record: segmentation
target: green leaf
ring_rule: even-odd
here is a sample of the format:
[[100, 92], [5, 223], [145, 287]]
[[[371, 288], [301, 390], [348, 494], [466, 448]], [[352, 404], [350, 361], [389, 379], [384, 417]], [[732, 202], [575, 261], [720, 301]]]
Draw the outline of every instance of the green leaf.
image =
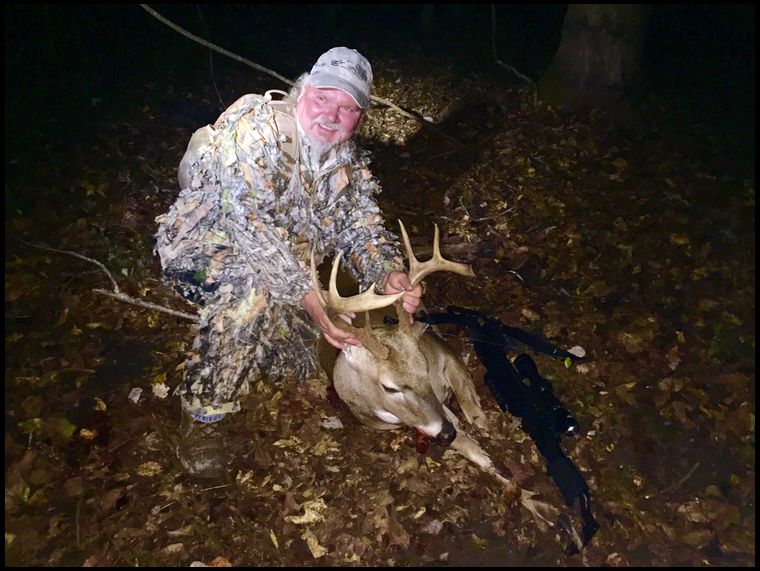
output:
[[27, 434], [40, 429], [41, 425], [41, 418], [32, 418], [18, 423], [18, 425], [22, 430], [23, 432]]
[[76, 430], [76, 426], [72, 424], [65, 418], [59, 418], [54, 426], [57, 431], [66, 438], [70, 438]]

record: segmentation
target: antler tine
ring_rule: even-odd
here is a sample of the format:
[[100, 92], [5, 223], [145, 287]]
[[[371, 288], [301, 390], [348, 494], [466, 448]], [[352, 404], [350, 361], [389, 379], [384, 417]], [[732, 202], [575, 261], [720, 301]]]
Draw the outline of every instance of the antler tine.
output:
[[[336, 258], [333, 264], [327, 302], [323, 296], [316, 269], [313, 250], [311, 256], [311, 265], [312, 283], [318, 299], [320, 303], [327, 311], [337, 313], [361, 311], [359, 307], [354, 307], [351, 302], [356, 299], [363, 300], [362, 295], [344, 298], [338, 294], [336, 285], [338, 268], [340, 260], [340, 253]], [[363, 343], [366, 348], [381, 360], [387, 358], [389, 350], [375, 338], [372, 332], [368, 312], [365, 319], [365, 325], [363, 329], [359, 329], [348, 323], [344, 323], [339, 320], [333, 322], [340, 328], [350, 332]], [[403, 294], [375, 297], [390, 299], [384, 301], [387, 306], [393, 303]], [[368, 291], [375, 289], [373, 284]]]
[[470, 277], [474, 277], [475, 275], [470, 265], [444, 259], [440, 253], [439, 236], [439, 229], [437, 223], [435, 226], [433, 249], [433, 254], [430, 260], [423, 262], [419, 262], [413, 252], [409, 238], [403, 223], [399, 219], [399, 223], [406, 250], [409, 263], [409, 276], [412, 286], [417, 286], [424, 277], [436, 271], [447, 271]]
[[313, 288], [318, 299], [323, 308], [327, 308], [327, 303], [322, 295], [322, 291], [317, 272], [316, 265], [314, 257], [314, 252], [315, 251], [311, 250], [310, 255], [311, 268], [311, 272], [312, 282]]
[[365, 291], [353, 296], [343, 297], [338, 293], [337, 286], [337, 275], [342, 255], [340, 251], [334, 260], [331, 273], [327, 301], [325, 307], [338, 313], [355, 312], [366, 311], [383, 308], [391, 305], [403, 295], [403, 291], [396, 294], [382, 295], [375, 293], [375, 285], [374, 283]]
[[[412, 268], [416, 268], [419, 264], [419, 262], [415, 256], [411, 246], [411, 244], [403, 222], [399, 219], [399, 224], [405, 246], [410, 268], [410, 275], [412, 271]], [[436, 237], [438, 231], [436, 226]]]

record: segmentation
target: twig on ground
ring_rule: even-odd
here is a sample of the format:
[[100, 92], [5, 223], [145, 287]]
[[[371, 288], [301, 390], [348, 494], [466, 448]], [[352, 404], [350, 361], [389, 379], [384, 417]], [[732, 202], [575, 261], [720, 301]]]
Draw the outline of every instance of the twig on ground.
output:
[[170, 309], [151, 302], [147, 302], [133, 298], [125, 294], [112, 292], [97, 288], [92, 291], [118, 300], [145, 308], [165, 313], [177, 317], [197, 322], [201, 319], [196, 315], [186, 313]]
[[686, 482], [696, 470], [700, 466], [700, 462], [698, 460], [687, 474], [679, 480], [664, 489], [660, 491], [661, 494], [667, 492], [680, 486]]
[[202, 492], [218, 489], [228, 487], [232, 485], [233, 484], [222, 484], [224, 485], [220, 485], [206, 488], [199, 490]]
[[483, 217], [470, 220], [473, 222], [478, 222], [490, 220], [498, 218], [507, 214], [515, 210], [517, 206], [513, 206], [507, 210], [503, 211], [491, 216]]
[[441, 158], [455, 152], [455, 150], [449, 150], [434, 156], [426, 160], [426, 162], [430, 162], [436, 159]]
[[75, 519], [76, 533], [76, 544], [78, 549], [81, 548], [80, 539], [80, 514], [83, 497], [81, 495], [77, 504]]
[[508, 273], [510, 273], [516, 276], [523, 284], [527, 285], [525, 281], [519, 273], [514, 270], [504, 270]]
[[92, 289], [96, 293], [111, 297], [120, 301], [145, 308], [157, 311], [196, 322], [200, 320], [199, 316], [178, 311], [157, 304], [136, 299], [120, 291], [117, 283], [108, 269], [99, 261], [71, 251], [57, 249], [31, 243], [19, 238], [16, 239], [21, 242], [32, 247], [44, 250], [70, 255], [79, 258], [97, 265], [106, 273], [113, 285], [113, 292], [98, 288]]
[[120, 291], [117, 283], [107, 268], [100, 262], [96, 260], [71, 251], [57, 249], [49, 247], [31, 243], [19, 238], [16, 239], [27, 245], [40, 249], [54, 252], [67, 254], [79, 258], [97, 265], [106, 273], [113, 285], [114, 291], [117, 295]]

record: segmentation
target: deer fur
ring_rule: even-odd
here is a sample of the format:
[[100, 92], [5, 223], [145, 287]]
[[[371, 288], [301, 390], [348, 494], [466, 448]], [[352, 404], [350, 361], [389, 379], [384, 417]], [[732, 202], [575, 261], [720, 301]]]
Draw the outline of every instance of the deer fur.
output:
[[[362, 423], [375, 429], [384, 430], [411, 427], [432, 438], [443, 439], [452, 448], [504, 482], [508, 482], [494, 467], [487, 453], [466, 433], [459, 420], [447, 406], [452, 394], [457, 400], [467, 422], [486, 433], [486, 418], [471, 376], [459, 355], [425, 324], [411, 323], [409, 317], [401, 307], [400, 294], [382, 296], [370, 292], [374, 287], [352, 298], [342, 298], [337, 292], [336, 279], [340, 256], [334, 262], [327, 299], [319, 298], [329, 312], [357, 312], [395, 304], [399, 320], [397, 326], [369, 328], [369, 314], [363, 330], [349, 326], [366, 347], [347, 346], [337, 357], [333, 372], [333, 382], [337, 394]], [[414, 287], [428, 274], [441, 270], [469, 276], [475, 275], [469, 265], [444, 260], [440, 254], [438, 229], [436, 225], [432, 259], [421, 264], [414, 256], [405, 228], [400, 223], [410, 265], [410, 281]], [[315, 289], [319, 289], [315, 265], [312, 258], [312, 273]]]

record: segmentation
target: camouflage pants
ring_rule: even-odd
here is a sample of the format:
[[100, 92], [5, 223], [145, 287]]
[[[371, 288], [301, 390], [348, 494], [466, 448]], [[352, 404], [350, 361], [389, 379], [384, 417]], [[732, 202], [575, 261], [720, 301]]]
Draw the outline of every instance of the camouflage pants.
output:
[[249, 383], [262, 375], [273, 382], [287, 378], [304, 379], [319, 367], [315, 346], [319, 338], [319, 331], [301, 308], [271, 303], [265, 289], [234, 292], [232, 284], [222, 284], [213, 291], [207, 291], [183, 280], [177, 280], [176, 276], [166, 276], [182, 296], [201, 305], [200, 322], [190, 357], [185, 361], [185, 379], [175, 391], [183, 397], [183, 405], [196, 415], [206, 416], [239, 411], [239, 399], [249, 392]]

